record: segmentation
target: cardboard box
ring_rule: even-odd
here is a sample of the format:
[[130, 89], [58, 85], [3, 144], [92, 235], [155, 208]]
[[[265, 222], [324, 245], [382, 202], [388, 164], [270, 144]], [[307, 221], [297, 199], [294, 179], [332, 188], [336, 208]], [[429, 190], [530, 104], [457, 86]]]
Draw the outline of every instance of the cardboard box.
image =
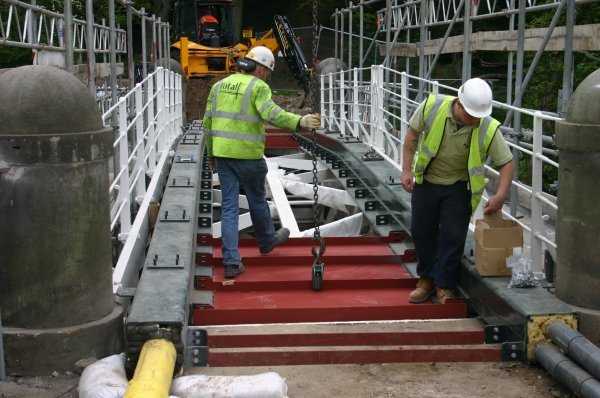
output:
[[506, 267], [506, 258], [511, 255], [514, 247], [523, 247], [523, 229], [516, 221], [504, 219], [489, 219], [484, 219], [476, 220], [475, 237], [476, 242], [475, 255], [475, 266], [481, 276], [511, 276], [511, 268]]

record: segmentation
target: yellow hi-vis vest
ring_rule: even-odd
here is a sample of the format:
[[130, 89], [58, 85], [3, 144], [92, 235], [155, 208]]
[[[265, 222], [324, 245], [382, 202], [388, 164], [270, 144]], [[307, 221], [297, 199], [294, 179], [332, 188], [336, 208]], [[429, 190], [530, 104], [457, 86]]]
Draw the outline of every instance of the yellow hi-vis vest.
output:
[[[424, 108], [424, 118], [426, 126], [419, 148], [414, 166], [415, 183], [421, 184], [428, 167], [437, 154], [443, 137], [448, 111], [456, 97], [439, 95], [429, 95]], [[473, 214], [480, 201], [485, 187], [484, 165], [489, 147], [500, 124], [501, 123], [489, 116], [480, 120], [479, 125], [472, 130], [468, 161], [468, 173], [471, 192], [471, 205]]]
[[278, 127], [296, 130], [301, 116], [285, 111], [274, 103], [271, 98], [271, 91], [268, 85], [260, 79], [251, 75], [235, 73], [217, 83], [211, 88], [203, 121], [203, 127], [208, 156], [241, 159], [263, 159], [265, 144], [265, 130], [263, 124], [263, 119]]

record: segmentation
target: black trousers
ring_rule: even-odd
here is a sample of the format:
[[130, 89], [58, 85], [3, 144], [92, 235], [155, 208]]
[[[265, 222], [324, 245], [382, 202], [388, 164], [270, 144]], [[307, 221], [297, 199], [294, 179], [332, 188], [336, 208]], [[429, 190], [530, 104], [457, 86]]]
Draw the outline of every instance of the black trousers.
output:
[[411, 231], [418, 259], [417, 272], [419, 276], [433, 279], [436, 286], [442, 288], [456, 288], [457, 284], [459, 263], [463, 254], [471, 213], [471, 194], [467, 181], [460, 181], [450, 185], [437, 185], [425, 181], [421, 184], [415, 184], [411, 197], [412, 213]]

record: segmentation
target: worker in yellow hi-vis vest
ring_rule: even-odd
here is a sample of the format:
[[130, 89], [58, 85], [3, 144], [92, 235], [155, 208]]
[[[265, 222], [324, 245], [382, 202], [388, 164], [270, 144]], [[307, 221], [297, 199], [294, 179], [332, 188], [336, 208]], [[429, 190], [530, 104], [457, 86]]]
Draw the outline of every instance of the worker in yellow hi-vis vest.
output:
[[459, 89], [458, 97], [432, 94], [417, 108], [411, 118], [403, 146], [403, 156], [401, 182], [404, 189], [412, 194], [411, 201], [412, 213], [411, 232], [418, 258], [417, 271], [419, 278], [415, 290], [410, 294], [409, 302], [416, 303], [427, 301], [435, 292], [441, 304], [456, 296], [457, 279], [460, 260], [463, 254], [470, 218], [480, 202], [485, 187], [484, 166], [488, 156], [499, 170], [500, 176], [497, 192], [484, 204], [484, 214], [489, 215], [500, 211], [509, 193], [515, 166], [511, 152], [499, 129], [500, 123], [490, 116], [492, 112], [492, 91], [488, 84], [480, 78], [474, 78], [465, 82]]
[[273, 54], [268, 48], [260, 46], [250, 50], [246, 57], [238, 60], [237, 66], [242, 72], [231, 75], [215, 84], [209, 94], [203, 125], [206, 136], [206, 146], [212, 171], [218, 173], [222, 197], [221, 222], [223, 264], [225, 268], [224, 272], [225, 278], [233, 278], [244, 270], [238, 247], [238, 228], [239, 206], [238, 198], [241, 185], [248, 201], [251, 218], [260, 252], [266, 254], [287, 241], [290, 231], [286, 228], [275, 231], [266, 199], [265, 180], [267, 173], [267, 165], [264, 159], [265, 139], [264, 120], [278, 127], [296, 131], [299, 127], [314, 129], [320, 127], [320, 114], [298, 115], [285, 111], [273, 102], [271, 90], [265, 80], [274, 69], [275, 60]]

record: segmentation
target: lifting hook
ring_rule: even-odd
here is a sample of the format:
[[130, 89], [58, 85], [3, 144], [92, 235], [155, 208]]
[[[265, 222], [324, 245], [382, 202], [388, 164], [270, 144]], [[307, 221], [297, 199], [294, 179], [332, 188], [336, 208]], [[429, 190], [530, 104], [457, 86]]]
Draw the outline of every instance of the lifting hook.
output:
[[313, 290], [321, 290], [323, 281], [324, 265], [321, 261], [321, 256], [325, 254], [326, 244], [324, 238], [320, 236], [316, 237], [313, 237], [312, 242], [318, 241], [320, 246], [319, 249], [313, 247], [311, 251], [315, 259], [312, 269], [312, 284]]

